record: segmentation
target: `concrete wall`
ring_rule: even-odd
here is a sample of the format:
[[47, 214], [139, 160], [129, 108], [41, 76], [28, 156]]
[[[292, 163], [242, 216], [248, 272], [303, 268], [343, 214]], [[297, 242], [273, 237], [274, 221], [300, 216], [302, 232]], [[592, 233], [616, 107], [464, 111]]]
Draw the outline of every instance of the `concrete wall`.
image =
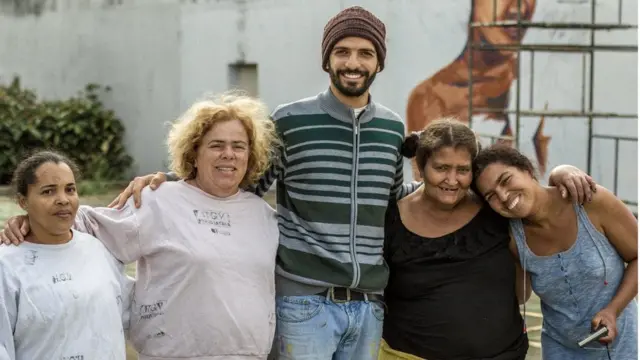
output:
[[21, 76], [24, 86], [37, 89], [38, 94], [47, 98], [63, 98], [74, 94], [90, 82], [111, 86], [114, 90], [104, 98], [106, 106], [113, 108], [126, 124], [128, 150], [135, 157], [137, 173], [157, 170], [163, 167], [166, 151], [163, 142], [166, 132], [162, 124], [176, 116], [180, 110], [181, 82], [180, 66], [181, 62], [180, 41], [181, 14], [177, 4], [158, 5], [154, 6], [141, 5], [102, 7], [83, 9], [73, 8], [44, 12], [39, 15], [5, 15], [0, 19], [0, 78], [5, 81], [15, 74]]
[[[271, 107], [322, 91], [328, 85], [328, 76], [320, 68], [320, 45], [323, 26], [332, 15], [346, 6], [363, 5], [375, 13], [386, 23], [388, 31], [388, 50], [387, 67], [373, 86], [374, 97], [399, 113], [404, 114], [408, 94], [415, 85], [443, 67], [459, 54], [465, 43], [470, 0], [429, 1], [419, 0], [321, 0], [28, 0], [0, 2], [0, 80], [19, 73], [25, 85], [50, 98], [69, 96], [90, 81], [111, 86], [114, 90], [105, 101], [126, 122], [128, 147], [136, 160], [136, 174], [164, 169], [166, 161], [165, 126], [204, 93], [228, 90], [229, 64], [241, 62], [258, 64], [258, 87], [260, 95]], [[528, 83], [534, 79], [534, 108], [542, 108], [545, 101], [551, 108], [580, 109], [581, 56], [566, 54], [536, 54], [534, 76], [530, 76], [526, 54], [522, 63], [522, 107], [528, 107]], [[600, 53], [596, 55], [595, 106], [598, 111], [637, 112], [637, 53]], [[586, 121], [582, 119], [547, 119], [546, 133], [552, 136], [548, 169], [560, 163], [571, 163], [586, 169]], [[590, 9], [588, 1], [540, 0], [533, 20], [588, 21]], [[637, 144], [621, 145], [621, 159], [624, 165], [619, 181], [621, 195], [629, 199], [637, 199]], [[582, 31], [529, 30], [524, 42], [587, 43], [589, 33]], [[597, 141], [593, 175], [606, 186], [612, 187], [612, 146]], [[637, 120], [603, 120], [596, 121], [597, 133], [637, 135]], [[617, 22], [617, 0], [599, 0], [597, 21]], [[637, 32], [633, 30], [599, 35], [596, 41], [637, 44]], [[623, 0], [623, 22], [637, 24], [638, 0]], [[522, 139], [530, 139], [538, 123], [523, 118], [520, 130]], [[478, 125], [481, 131], [496, 132], [495, 126], [485, 122]], [[522, 148], [531, 153], [531, 141], [523, 141]]]

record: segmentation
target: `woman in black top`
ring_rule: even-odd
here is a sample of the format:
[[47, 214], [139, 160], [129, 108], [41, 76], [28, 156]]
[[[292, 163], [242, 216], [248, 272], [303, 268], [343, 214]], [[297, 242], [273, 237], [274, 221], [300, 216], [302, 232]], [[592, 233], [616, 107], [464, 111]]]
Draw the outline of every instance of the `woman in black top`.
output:
[[[528, 339], [518, 304], [527, 300], [531, 292], [530, 287], [523, 291], [524, 273], [511, 254], [508, 222], [470, 192], [472, 160], [478, 152], [479, 145], [472, 130], [460, 122], [449, 120], [440, 120], [429, 124], [421, 134], [408, 137], [405, 143], [405, 156], [415, 154], [424, 183], [416, 192], [389, 206], [386, 219], [385, 258], [390, 268], [390, 279], [384, 295], [388, 309], [383, 326], [383, 340], [379, 359], [404, 359], [453, 360], [480, 359], [507, 360], [524, 359], [528, 349]], [[550, 181], [565, 179], [570, 170], [556, 170]]]

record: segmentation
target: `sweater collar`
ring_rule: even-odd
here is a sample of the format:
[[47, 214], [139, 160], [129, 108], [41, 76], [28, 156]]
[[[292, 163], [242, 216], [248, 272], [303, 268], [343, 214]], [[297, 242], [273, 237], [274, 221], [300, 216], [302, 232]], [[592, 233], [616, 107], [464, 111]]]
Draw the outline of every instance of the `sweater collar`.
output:
[[[321, 108], [335, 119], [349, 123], [353, 123], [355, 118], [354, 109], [342, 103], [333, 93], [329, 87], [328, 89], [318, 95]], [[376, 110], [375, 104], [372, 100], [371, 95], [369, 95], [369, 102], [359, 117], [358, 122], [362, 124], [370, 121], [374, 118]]]

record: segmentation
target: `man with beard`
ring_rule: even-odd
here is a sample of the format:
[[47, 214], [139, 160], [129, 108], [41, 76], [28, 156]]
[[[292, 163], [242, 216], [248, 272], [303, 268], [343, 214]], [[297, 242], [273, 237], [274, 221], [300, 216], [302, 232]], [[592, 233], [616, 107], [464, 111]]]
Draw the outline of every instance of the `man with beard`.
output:
[[404, 123], [397, 114], [372, 100], [369, 89], [379, 71], [384, 70], [386, 25], [371, 13], [361, 7], [355, 6], [343, 10], [329, 20], [324, 29], [322, 44], [322, 67], [330, 76], [330, 88], [316, 96], [279, 106], [272, 115], [284, 143], [281, 161], [264, 176], [256, 193], [264, 194], [276, 178], [279, 222], [281, 232], [277, 263], [277, 324], [273, 355], [278, 359], [376, 359], [381, 336], [384, 311], [382, 296], [388, 277], [388, 269], [382, 258], [384, 216], [390, 197], [399, 197], [414, 189], [412, 184], [403, 185], [403, 158], [400, 151], [405, 132]]
[[[283, 143], [279, 157], [253, 190], [259, 196], [264, 195], [277, 178], [277, 208], [279, 220], [280, 242], [276, 262], [277, 321], [273, 356], [278, 359], [364, 360], [377, 359], [384, 314], [382, 295], [388, 279], [388, 269], [383, 259], [384, 226], [385, 212], [390, 198], [401, 197], [414, 190], [417, 184], [403, 184], [403, 158], [400, 151], [405, 132], [404, 123], [398, 115], [372, 100], [369, 89], [377, 73], [384, 69], [386, 28], [384, 24], [370, 12], [358, 6], [345, 9], [333, 17], [325, 26], [322, 44], [322, 67], [329, 74], [331, 82], [327, 90], [315, 96], [277, 107], [272, 116]], [[136, 179], [111, 205], [121, 207], [133, 193], [136, 206], [140, 206], [140, 191], [147, 184], [156, 189], [161, 182], [174, 177], [159, 173]]]

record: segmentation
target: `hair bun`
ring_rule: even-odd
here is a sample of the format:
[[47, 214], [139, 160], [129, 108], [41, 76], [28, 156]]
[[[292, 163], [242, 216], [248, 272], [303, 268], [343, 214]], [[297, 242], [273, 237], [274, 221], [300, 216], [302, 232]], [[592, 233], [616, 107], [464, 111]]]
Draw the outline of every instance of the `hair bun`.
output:
[[418, 147], [420, 138], [418, 133], [414, 132], [406, 136], [401, 147], [400, 151], [403, 156], [410, 159], [415, 157]]

